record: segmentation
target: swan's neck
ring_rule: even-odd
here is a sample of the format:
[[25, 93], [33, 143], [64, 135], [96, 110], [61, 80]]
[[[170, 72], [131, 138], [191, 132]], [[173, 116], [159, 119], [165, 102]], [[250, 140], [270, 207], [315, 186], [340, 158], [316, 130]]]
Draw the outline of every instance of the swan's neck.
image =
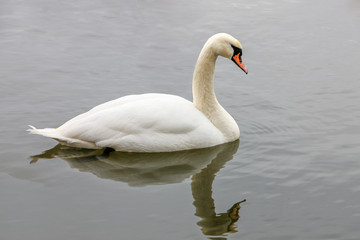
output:
[[215, 106], [219, 105], [218, 101], [217, 101], [214, 89], [214, 76], [215, 66], [217, 55], [209, 48], [205, 45], [201, 52], [197, 61], [194, 73], [193, 80], [193, 100], [195, 107], [202, 111], [206, 116], [208, 111], [209, 111]]
[[238, 139], [239, 135], [239, 129], [236, 123], [232, 117], [227, 113], [217, 100], [214, 89], [214, 75], [216, 60], [218, 55], [214, 52], [209, 44], [205, 44], [201, 52], [197, 61], [194, 73], [193, 80], [193, 102], [194, 106], [202, 112], [224, 135], [227, 141], [232, 141]]

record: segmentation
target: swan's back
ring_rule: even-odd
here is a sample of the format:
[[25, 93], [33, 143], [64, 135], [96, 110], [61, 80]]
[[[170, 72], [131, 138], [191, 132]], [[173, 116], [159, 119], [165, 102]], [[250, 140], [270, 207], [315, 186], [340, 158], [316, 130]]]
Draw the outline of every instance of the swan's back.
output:
[[152, 152], [158, 152], [173, 151], [207, 147], [217, 145], [222, 134], [200, 111], [195, 108], [191, 102], [177, 96], [162, 94], [144, 94], [142, 95], [132, 95], [117, 99], [100, 105], [68, 121], [57, 129], [64, 137], [71, 139], [78, 139], [85, 142], [90, 142], [99, 147], [109, 147], [119, 151]]

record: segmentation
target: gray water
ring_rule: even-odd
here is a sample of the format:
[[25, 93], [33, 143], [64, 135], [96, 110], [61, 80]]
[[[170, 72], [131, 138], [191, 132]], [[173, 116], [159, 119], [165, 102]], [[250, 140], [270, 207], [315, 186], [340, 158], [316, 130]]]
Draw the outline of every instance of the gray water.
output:
[[[356, 0], [272, 1], [157, 1], [153, 0], [133, 1], [98, 0], [88, 1], [0, 0], [0, 155], [0, 238], [12, 240], [83, 239], [283, 239], [360, 239], [360, 73], [360, 2]], [[171, 93], [190, 99], [192, 74], [199, 51], [208, 37], [217, 32], [227, 32], [239, 39], [243, 46], [243, 59], [249, 71], [247, 76], [227, 59], [218, 59], [215, 80], [217, 97], [237, 122], [241, 131], [240, 141], [208, 149], [162, 154], [135, 154], [73, 149], [57, 145], [55, 141], [26, 133], [28, 123], [38, 127], [55, 127], [98, 104], [126, 95], [150, 92]]]

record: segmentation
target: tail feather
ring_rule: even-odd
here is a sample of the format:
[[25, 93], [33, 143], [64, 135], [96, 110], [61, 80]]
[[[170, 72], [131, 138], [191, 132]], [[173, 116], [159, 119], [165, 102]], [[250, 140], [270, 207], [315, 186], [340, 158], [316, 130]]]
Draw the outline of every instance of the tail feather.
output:
[[31, 125], [29, 125], [30, 129], [27, 129], [28, 132], [32, 134], [36, 134], [52, 138], [58, 141], [62, 144], [73, 147], [85, 148], [94, 149], [98, 149], [103, 148], [95, 145], [97, 144], [94, 143], [78, 139], [70, 138], [62, 135], [61, 132], [54, 128], [50, 128], [38, 129]]
[[31, 125], [28, 126], [32, 129], [30, 129], [26, 130], [32, 134], [36, 134], [41, 135], [48, 137], [53, 138], [57, 140], [63, 138], [64, 138], [58, 130], [54, 128], [50, 128], [38, 129]]

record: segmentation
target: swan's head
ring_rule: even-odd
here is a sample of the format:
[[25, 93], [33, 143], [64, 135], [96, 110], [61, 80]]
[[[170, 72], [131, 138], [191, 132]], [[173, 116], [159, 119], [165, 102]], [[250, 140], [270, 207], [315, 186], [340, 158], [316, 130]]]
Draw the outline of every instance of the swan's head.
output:
[[230, 59], [247, 74], [248, 72], [242, 60], [242, 46], [240, 42], [236, 39], [230, 35], [225, 33], [220, 33], [213, 35], [208, 41], [208, 43], [216, 54], [224, 57]]

